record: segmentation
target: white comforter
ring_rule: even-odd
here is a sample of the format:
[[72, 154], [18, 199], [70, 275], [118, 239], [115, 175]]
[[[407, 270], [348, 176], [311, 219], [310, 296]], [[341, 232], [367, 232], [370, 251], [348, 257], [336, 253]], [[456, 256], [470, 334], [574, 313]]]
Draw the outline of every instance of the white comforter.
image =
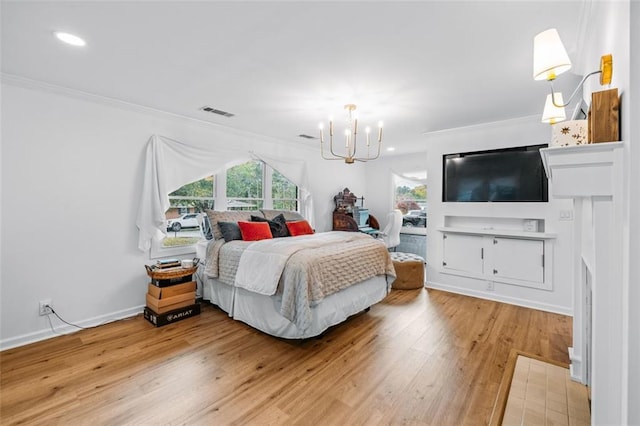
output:
[[297, 252], [304, 249], [321, 247], [339, 242], [349, 242], [358, 239], [371, 239], [367, 234], [348, 232], [331, 232], [286, 238], [280, 238], [257, 241], [245, 249], [241, 256], [235, 279], [235, 286], [257, 293], [270, 296], [275, 294], [285, 266], [290, 257]]

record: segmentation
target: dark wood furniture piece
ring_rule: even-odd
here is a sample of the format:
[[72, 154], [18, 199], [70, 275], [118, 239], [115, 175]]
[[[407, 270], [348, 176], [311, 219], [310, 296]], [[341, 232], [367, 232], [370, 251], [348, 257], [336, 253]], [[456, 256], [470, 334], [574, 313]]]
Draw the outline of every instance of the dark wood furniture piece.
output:
[[[333, 214], [333, 230], [338, 231], [345, 231], [358, 232], [358, 224], [352, 215], [359, 199], [363, 204], [363, 197], [359, 198], [347, 188], [346, 188], [334, 197], [335, 207]], [[379, 224], [377, 220], [373, 215], [369, 214], [368, 225], [372, 228], [379, 230]]]

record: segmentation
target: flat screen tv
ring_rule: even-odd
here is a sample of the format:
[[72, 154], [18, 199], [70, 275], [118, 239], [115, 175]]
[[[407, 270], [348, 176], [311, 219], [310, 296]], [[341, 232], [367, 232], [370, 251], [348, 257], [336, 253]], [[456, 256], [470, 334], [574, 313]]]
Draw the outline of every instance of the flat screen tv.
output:
[[548, 184], [539, 150], [548, 146], [546, 145], [529, 146], [483, 151], [451, 154], [443, 155], [443, 202], [548, 202]]

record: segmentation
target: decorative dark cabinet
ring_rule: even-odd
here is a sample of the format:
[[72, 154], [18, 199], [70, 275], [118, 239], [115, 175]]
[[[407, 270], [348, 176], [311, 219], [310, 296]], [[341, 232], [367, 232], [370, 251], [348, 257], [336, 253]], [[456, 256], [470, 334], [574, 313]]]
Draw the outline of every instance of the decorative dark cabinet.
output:
[[[350, 213], [345, 213], [333, 211], [333, 230], [338, 231], [358, 231], [358, 226], [356, 222]], [[373, 215], [369, 215], [369, 226], [375, 229], [381, 229], [377, 220]]]
[[[333, 214], [333, 231], [347, 231], [356, 232], [359, 230], [358, 223], [353, 216], [353, 211], [358, 211], [358, 208], [362, 208], [364, 202], [364, 198], [359, 198], [352, 193], [346, 188], [334, 197], [335, 207]], [[369, 214], [367, 224], [372, 228], [379, 229], [379, 224], [377, 220], [374, 216]]]
[[352, 232], [358, 231], [358, 226], [356, 222], [350, 214], [346, 213], [337, 212], [333, 212], [333, 230], [336, 231], [354, 231]]

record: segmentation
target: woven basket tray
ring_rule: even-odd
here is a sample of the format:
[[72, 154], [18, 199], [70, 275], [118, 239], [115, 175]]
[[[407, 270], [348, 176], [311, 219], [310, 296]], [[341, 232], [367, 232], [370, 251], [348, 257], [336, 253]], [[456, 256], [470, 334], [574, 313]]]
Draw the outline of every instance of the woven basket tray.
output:
[[195, 273], [197, 269], [197, 262], [193, 267], [189, 268], [183, 268], [179, 266], [178, 267], [162, 269], [155, 269], [148, 265], [145, 265], [146, 270], [148, 275], [153, 279], [157, 279], [162, 280], [175, 278], [182, 277], [186, 275], [190, 275]]

